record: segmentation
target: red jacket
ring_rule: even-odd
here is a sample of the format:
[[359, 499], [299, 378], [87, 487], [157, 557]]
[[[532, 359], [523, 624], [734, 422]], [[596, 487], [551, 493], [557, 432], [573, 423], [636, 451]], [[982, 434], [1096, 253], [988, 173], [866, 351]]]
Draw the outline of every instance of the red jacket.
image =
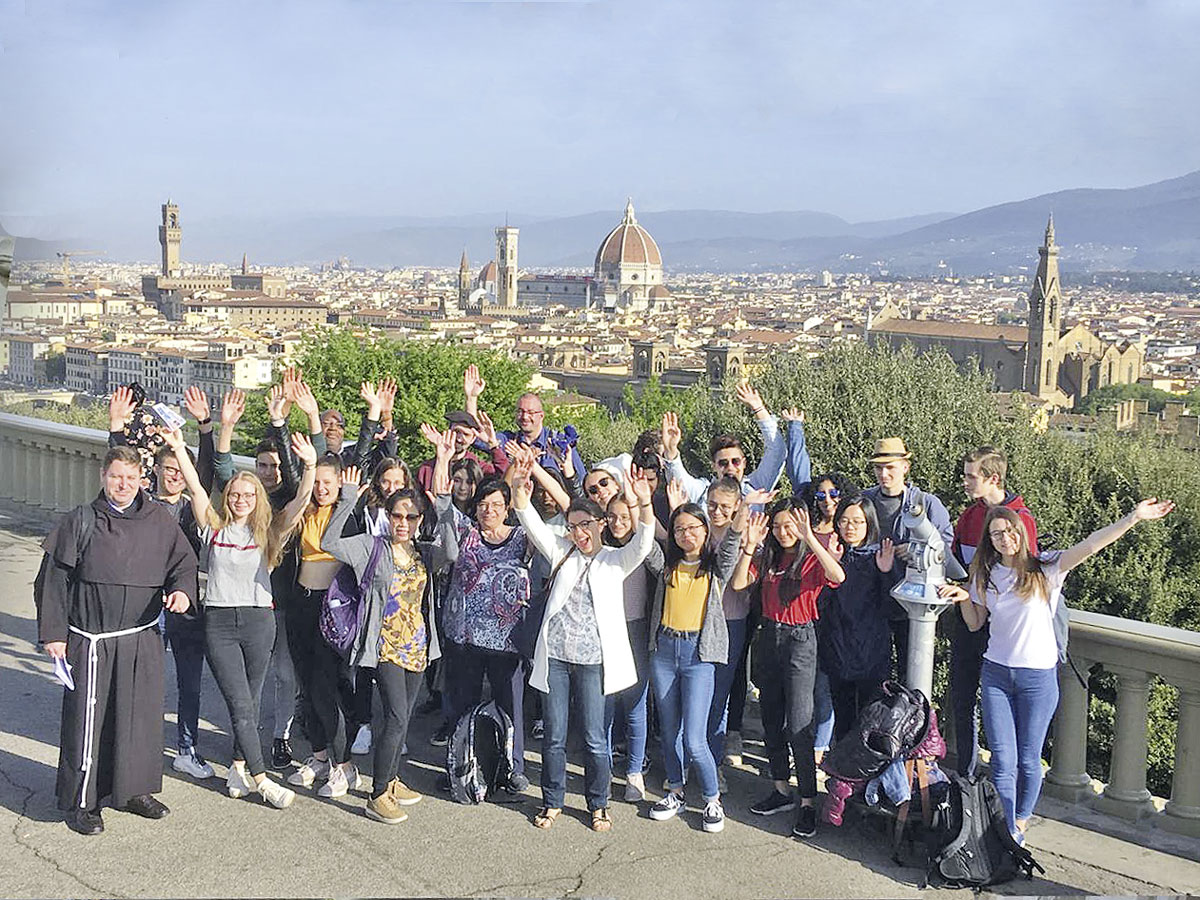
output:
[[[969, 568], [970, 562], [983, 537], [983, 526], [989, 507], [983, 499], [974, 502], [963, 511], [955, 525], [952, 552], [965, 568]], [[1037, 528], [1035, 520], [1020, 495], [1006, 492], [1002, 505], [1016, 511], [1025, 526], [1031, 552], [1037, 554]]]

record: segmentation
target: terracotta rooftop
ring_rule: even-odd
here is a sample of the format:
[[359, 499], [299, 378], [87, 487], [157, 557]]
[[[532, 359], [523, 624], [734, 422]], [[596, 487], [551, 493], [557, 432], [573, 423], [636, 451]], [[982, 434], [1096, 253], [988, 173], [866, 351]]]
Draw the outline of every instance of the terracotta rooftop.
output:
[[875, 325], [870, 329], [876, 332], [903, 335], [967, 339], [971, 340], [1026, 343], [1028, 339], [1028, 330], [1026, 326], [1008, 325], [1003, 326], [928, 320], [891, 319]]

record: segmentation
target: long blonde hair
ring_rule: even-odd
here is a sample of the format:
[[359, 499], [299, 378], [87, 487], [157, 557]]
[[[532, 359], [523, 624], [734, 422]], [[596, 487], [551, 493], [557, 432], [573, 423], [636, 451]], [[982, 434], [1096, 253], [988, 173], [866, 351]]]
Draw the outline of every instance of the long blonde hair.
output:
[[990, 531], [991, 524], [999, 519], [1007, 522], [1017, 535], [1019, 547], [1015, 556], [1013, 568], [1016, 575], [1014, 593], [1025, 602], [1039, 593], [1045, 602], [1049, 603], [1049, 585], [1040, 559], [1028, 545], [1028, 533], [1024, 523], [1017, 512], [1001, 504], [990, 508], [985, 518], [980, 543], [969, 567], [969, 582], [979, 598], [985, 598], [993, 567], [1001, 562], [1001, 555], [995, 550]]
[[283, 543], [272, 526], [274, 517], [267, 493], [261, 481], [254, 473], [243, 471], [235, 474], [226, 485], [220, 496], [219, 511], [216, 504], [210, 505], [208, 526], [215, 530], [226, 528], [234, 522], [236, 518], [229, 506], [229, 493], [238, 483], [248, 483], [253, 487], [256, 498], [256, 505], [247, 522], [256, 544], [264, 555], [269, 568], [276, 567], [282, 555]]

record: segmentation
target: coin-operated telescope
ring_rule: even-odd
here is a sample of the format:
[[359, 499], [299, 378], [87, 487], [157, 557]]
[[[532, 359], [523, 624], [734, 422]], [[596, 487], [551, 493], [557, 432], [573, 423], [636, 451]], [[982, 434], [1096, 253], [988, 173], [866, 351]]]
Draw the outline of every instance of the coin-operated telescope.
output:
[[953, 604], [938, 597], [938, 589], [948, 578], [965, 579], [967, 573], [950, 553], [940, 532], [929, 520], [923, 504], [917, 501], [902, 512], [902, 523], [909, 535], [906, 572], [903, 580], [892, 589], [891, 594], [906, 611], [909, 621], [909, 641], [906, 686], [922, 691], [926, 697], [932, 696], [932, 679], [935, 629], [938, 616]]

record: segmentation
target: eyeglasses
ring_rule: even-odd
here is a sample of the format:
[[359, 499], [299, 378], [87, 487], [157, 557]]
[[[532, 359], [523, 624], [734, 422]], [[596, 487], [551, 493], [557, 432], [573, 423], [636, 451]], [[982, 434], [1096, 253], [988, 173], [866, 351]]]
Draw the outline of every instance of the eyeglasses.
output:
[[256, 492], [230, 492], [227, 496], [230, 501], [248, 500], [256, 498]]
[[406, 521], [412, 523], [418, 521], [422, 518], [422, 514], [414, 513], [403, 514], [401, 513], [389, 513], [389, 518], [393, 521]]
[[815, 492], [814, 497], [818, 502], [822, 502], [827, 499], [836, 499], [841, 496], [841, 492], [836, 488], [831, 488], [826, 491], [823, 490]]
[[525, 417], [528, 418], [535, 418], [544, 415], [544, 411], [540, 410], [529, 410], [521, 408], [517, 408], [516, 414], [517, 418]]
[[612, 483], [610, 477], [601, 477], [591, 485], [587, 487], [586, 492], [591, 495], [595, 495], [599, 493], [601, 489], [607, 487]]
[[566, 527], [568, 532], [580, 532], [587, 531], [593, 525], [602, 523], [604, 520], [594, 519], [590, 519], [572, 523], [568, 523]]
[[490, 502], [485, 501], [477, 504], [475, 509], [480, 510], [504, 511], [506, 509], [506, 505], [503, 501], [497, 502], [494, 501]]
[[704, 524], [695, 524], [693, 525], [677, 526], [672, 530], [676, 538], [683, 537], [690, 534], [707, 530]]
[[724, 504], [711, 501], [707, 503], [707, 507], [710, 512], [720, 511], [724, 513], [729, 514], [735, 511], [738, 505], [734, 504]]
[[735, 467], [740, 467], [744, 465], [745, 459], [744, 457], [739, 457], [735, 458], [724, 458], [715, 460], [715, 465], [722, 468]]
[[1017, 538], [1018, 534], [1017, 530], [1012, 528], [1004, 528], [990, 531], [989, 536], [993, 541], [1010, 537]]

